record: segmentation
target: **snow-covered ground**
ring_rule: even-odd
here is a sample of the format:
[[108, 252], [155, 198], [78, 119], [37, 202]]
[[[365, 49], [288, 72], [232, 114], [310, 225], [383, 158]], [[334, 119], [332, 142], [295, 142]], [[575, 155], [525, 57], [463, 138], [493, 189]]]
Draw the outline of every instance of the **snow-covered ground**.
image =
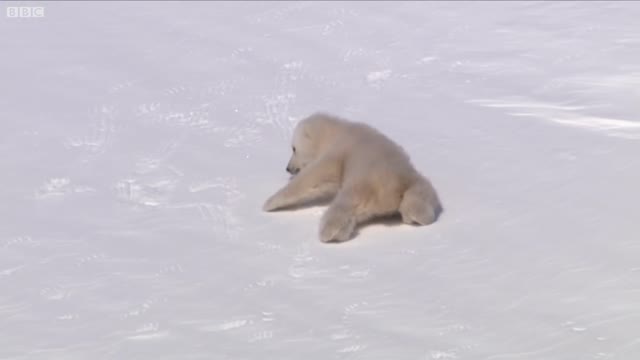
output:
[[[640, 3], [636, 2], [460, 2], [244, 2], [4, 2], [0, 22], [0, 359], [138, 359], [395, 359], [505, 359], [532, 360], [639, 359], [640, 351]], [[354, 241], [337, 245], [319, 243], [316, 232], [322, 207], [283, 213], [262, 213], [262, 202], [288, 179], [284, 169], [289, 156], [289, 135], [296, 120], [319, 109], [373, 124], [403, 145], [440, 192], [446, 210], [438, 223], [422, 228], [393, 224], [367, 226]], [[4, 17], [5, 6], [45, 6], [45, 18]]]

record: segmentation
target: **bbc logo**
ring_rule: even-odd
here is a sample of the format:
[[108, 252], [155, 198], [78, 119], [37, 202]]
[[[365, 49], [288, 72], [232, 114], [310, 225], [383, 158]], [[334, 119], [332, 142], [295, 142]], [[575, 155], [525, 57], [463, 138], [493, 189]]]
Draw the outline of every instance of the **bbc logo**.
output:
[[44, 17], [44, 7], [6, 7], [6, 16], [12, 18], [40, 18]]

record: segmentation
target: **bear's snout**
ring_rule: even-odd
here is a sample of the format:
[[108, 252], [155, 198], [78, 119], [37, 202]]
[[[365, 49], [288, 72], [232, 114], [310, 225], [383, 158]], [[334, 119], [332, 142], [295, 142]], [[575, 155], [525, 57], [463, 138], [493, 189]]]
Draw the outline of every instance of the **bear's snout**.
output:
[[293, 175], [294, 175], [298, 173], [300, 169], [296, 167], [290, 166], [292, 165], [287, 165], [286, 170], [289, 173]]

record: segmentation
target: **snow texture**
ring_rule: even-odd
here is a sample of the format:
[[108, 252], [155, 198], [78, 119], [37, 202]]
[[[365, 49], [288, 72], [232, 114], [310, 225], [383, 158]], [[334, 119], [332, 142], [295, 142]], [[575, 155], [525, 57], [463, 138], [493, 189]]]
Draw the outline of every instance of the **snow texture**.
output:
[[[101, 2], [3, 2], [3, 6], [44, 6], [43, 18], [0, 17], [0, 356], [2, 360], [171, 359], [392, 359], [555, 360], [640, 358], [640, 2]], [[419, 170], [432, 179], [446, 210], [436, 224], [422, 228], [390, 223], [366, 226], [355, 240], [342, 244], [321, 244], [316, 237], [322, 207], [275, 214], [261, 212], [262, 202], [285, 182], [291, 130], [296, 120], [320, 109], [374, 125], [405, 147]]]

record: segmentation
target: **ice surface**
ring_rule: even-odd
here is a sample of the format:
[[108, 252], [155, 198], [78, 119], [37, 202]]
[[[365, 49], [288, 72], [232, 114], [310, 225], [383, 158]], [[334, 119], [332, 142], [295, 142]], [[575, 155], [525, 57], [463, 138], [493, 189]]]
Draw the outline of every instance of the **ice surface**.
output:
[[[640, 3], [634, 2], [244, 2], [3, 2], [3, 6], [44, 6], [44, 18], [0, 18], [0, 359], [152, 359], [399, 359], [516, 359], [520, 360], [639, 359], [640, 347]], [[275, 214], [261, 212], [263, 200], [285, 183], [290, 134], [296, 119], [320, 109], [373, 124], [402, 144], [440, 192], [446, 210], [438, 223], [428, 227], [374, 225], [364, 228], [355, 240], [338, 246], [319, 243], [316, 232], [322, 208]]]

